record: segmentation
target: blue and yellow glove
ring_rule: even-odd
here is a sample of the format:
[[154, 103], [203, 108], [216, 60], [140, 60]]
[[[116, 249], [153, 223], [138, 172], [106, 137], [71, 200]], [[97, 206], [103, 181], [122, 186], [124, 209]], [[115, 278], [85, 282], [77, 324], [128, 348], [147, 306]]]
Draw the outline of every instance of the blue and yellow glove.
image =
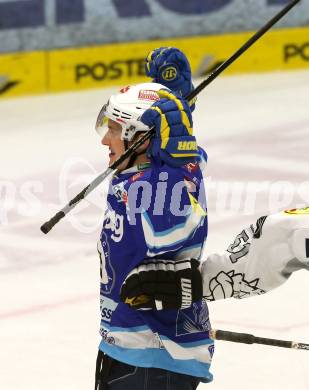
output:
[[194, 89], [192, 82], [191, 70], [190, 65], [186, 57], [179, 49], [172, 47], [161, 47], [154, 50], [149, 53], [146, 59], [145, 67], [146, 75], [153, 78], [153, 81], [161, 84], [184, 97], [188, 96], [190, 92]]
[[168, 90], [162, 89], [157, 92], [160, 99], [151, 106], [150, 109], [146, 110], [141, 117], [141, 121], [149, 127], [155, 127], [156, 135], [152, 140], [147, 152], [148, 156], [156, 161], [164, 162], [169, 165], [174, 167], [178, 167], [196, 160], [199, 155], [196, 140], [193, 134], [193, 125], [191, 111], [187, 102], [179, 95], [174, 94]]

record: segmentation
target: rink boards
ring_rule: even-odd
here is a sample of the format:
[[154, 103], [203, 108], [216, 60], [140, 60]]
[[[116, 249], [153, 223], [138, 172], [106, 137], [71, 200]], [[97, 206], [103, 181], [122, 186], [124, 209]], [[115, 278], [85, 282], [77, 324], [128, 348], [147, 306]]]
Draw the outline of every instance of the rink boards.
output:
[[[160, 46], [176, 46], [183, 50], [188, 56], [195, 77], [205, 76], [227, 59], [246, 41], [252, 36], [253, 32], [206, 36], [201, 36], [185, 38], [173, 38], [162, 40], [102, 45], [98, 46], [56, 50], [5, 54], [0, 56], [0, 98], [21, 95], [105, 87], [116, 85], [125, 85], [140, 82], [146, 79], [144, 72], [144, 58], [149, 51]], [[269, 32], [225, 71], [225, 74], [235, 74], [299, 69], [304, 68], [309, 68], [309, 27], [273, 30]]]

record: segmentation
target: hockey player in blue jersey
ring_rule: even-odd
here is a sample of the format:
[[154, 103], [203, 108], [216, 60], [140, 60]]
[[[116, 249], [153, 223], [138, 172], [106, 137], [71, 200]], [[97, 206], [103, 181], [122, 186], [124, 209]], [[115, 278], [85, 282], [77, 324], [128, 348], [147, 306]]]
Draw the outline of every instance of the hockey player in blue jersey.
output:
[[[187, 62], [176, 48], [161, 48], [152, 52], [147, 58], [146, 72], [156, 82], [161, 81], [164, 85], [146, 84], [124, 89], [112, 97], [99, 116], [97, 123], [98, 131], [103, 132], [102, 143], [110, 148], [110, 164], [114, 162], [141, 133], [155, 125], [156, 136], [152, 143], [142, 145], [133, 156], [122, 164], [111, 182], [106, 213], [98, 246], [101, 264], [101, 341], [97, 360], [96, 390], [134, 388], [162, 389], [195, 389], [200, 381], [207, 382], [212, 379], [209, 370], [214, 348], [213, 341], [209, 337], [210, 326], [206, 302], [224, 298], [242, 298], [263, 294], [284, 283], [295, 270], [309, 269], [309, 208], [295, 209], [264, 217], [241, 231], [225, 252], [205, 255], [204, 262], [198, 266], [207, 233], [206, 205], [201, 170], [207, 158], [205, 153], [196, 146], [190, 109], [181, 96], [186, 96], [192, 87], [191, 81], [187, 74]], [[173, 81], [173, 74], [178, 75]]]
[[[212, 379], [209, 369], [213, 352], [213, 342], [209, 337], [210, 327], [206, 302], [195, 297], [202, 295], [200, 291], [195, 291], [196, 296], [191, 295], [191, 284], [194, 277], [201, 277], [196, 272], [207, 235], [207, 212], [203, 182], [202, 169], [207, 159], [206, 153], [198, 147], [194, 136], [191, 109], [181, 95], [186, 95], [192, 88], [191, 78], [185, 73], [190, 70], [186, 58], [175, 48], [161, 48], [147, 56], [146, 71], [156, 81], [166, 81], [164, 85], [153, 82], [125, 88], [111, 97], [101, 111], [97, 121], [97, 130], [102, 136], [102, 144], [109, 148], [110, 165], [121, 156], [129, 145], [150, 128], [155, 127], [155, 138], [140, 147], [133, 156], [121, 165], [111, 181], [107, 200], [108, 204], [98, 245], [98, 249], [101, 265], [100, 303], [101, 313], [101, 341], [97, 360], [96, 379], [96, 390], [111, 389], [162, 389], [195, 390], [200, 381], [208, 382]], [[166, 300], [160, 307], [160, 300], [150, 301], [146, 294], [121, 302], [121, 289], [130, 272], [143, 264], [163, 272], [162, 281], [166, 282], [164, 270], [176, 264], [183, 292], [177, 298], [180, 309], [170, 309], [176, 302]], [[169, 296], [169, 283], [165, 283], [164, 295]], [[134, 310], [145, 303], [146, 310]], [[161, 281], [159, 273], [154, 286]], [[164, 62], [156, 67], [164, 56]]]

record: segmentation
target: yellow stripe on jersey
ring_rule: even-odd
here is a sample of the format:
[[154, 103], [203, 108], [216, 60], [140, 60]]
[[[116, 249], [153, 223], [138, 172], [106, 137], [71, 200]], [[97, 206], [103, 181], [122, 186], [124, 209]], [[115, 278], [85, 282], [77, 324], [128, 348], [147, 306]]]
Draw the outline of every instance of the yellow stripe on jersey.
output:
[[207, 213], [201, 206], [198, 202], [196, 198], [190, 193], [188, 192], [189, 197], [190, 201], [193, 211], [199, 215], [204, 216], [208, 215], [207, 214]]

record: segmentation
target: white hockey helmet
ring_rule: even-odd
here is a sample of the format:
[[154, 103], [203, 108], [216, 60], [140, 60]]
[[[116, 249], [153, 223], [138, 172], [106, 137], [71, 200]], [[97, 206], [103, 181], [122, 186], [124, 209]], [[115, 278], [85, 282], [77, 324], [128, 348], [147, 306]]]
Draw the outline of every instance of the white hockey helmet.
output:
[[154, 102], [160, 99], [157, 93], [157, 91], [163, 88], [168, 89], [164, 86], [157, 83], [143, 83], [123, 88], [116, 94], [111, 96], [107, 104], [104, 105], [99, 114], [96, 124], [96, 130], [100, 136], [103, 136], [107, 128], [108, 119], [113, 120], [120, 124], [122, 128], [121, 139], [127, 141], [131, 141], [134, 136], [137, 132], [149, 131], [149, 127], [144, 124], [140, 119], [141, 115], [148, 109], [151, 107]]

